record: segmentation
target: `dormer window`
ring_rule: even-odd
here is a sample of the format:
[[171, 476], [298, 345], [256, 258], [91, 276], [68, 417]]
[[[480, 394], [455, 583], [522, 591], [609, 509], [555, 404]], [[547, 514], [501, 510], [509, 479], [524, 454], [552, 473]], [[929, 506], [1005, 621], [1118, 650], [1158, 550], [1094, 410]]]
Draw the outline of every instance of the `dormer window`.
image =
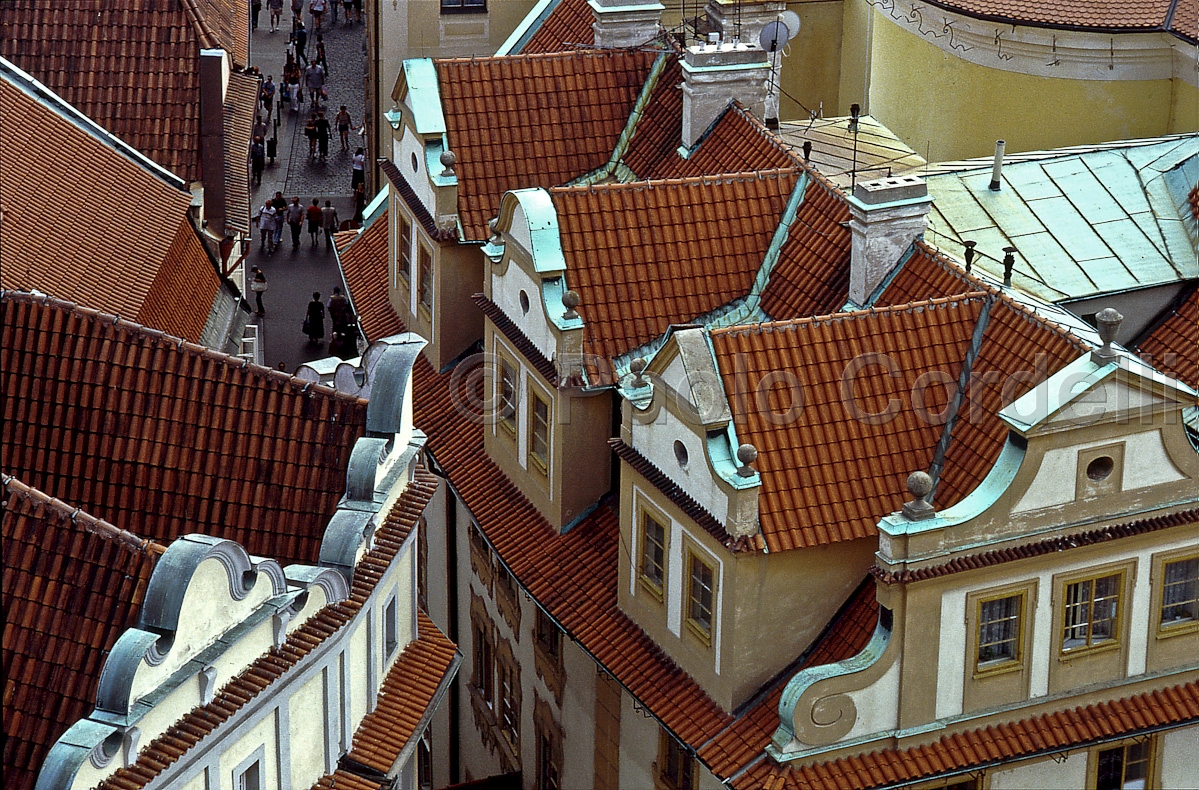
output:
[[397, 287], [401, 278], [406, 285], [411, 279], [412, 247], [412, 225], [402, 214], [399, 218], [398, 250], [397, 281]]
[[543, 475], [548, 474], [549, 450], [549, 417], [550, 409], [549, 404], [534, 391], [531, 391], [531, 397], [529, 447], [529, 458], [534, 468]]
[[431, 313], [433, 296], [433, 276], [432, 255], [428, 249], [421, 244], [419, 254], [419, 304], [426, 312]]
[[689, 584], [687, 625], [690, 631], [706, 644], [711, 645], [712, 634], [715, 576], [712, 567], [695, 554], [688, 552]]
[[1164, 581], [1162, 592], [1160, 623], [1161, 629], [1166, 630], [1174, 628], [1194, 626], [1199, 619], [1199, 555], [1175, 561], [1164, 563]]
[[1080, 580], [1066, 585], [1065, 592], [1065, 607], [1062, 652], [1090, 649], [1114, 642], [1118, 637], [1120, 597], [1123, 575], [1118, 573], [1101, 577]]
[[648, 513], [642, 512], [641, 581], [642, 587], [660, 602], [664, 598], [666, 543], [666, 527]]
[[498, 414], [500, 427], [511, 437], [515, 437], [517, 428], [518, 385], [517, 372], [513, 365], [501, 357], [499, 361], [500, 370]]

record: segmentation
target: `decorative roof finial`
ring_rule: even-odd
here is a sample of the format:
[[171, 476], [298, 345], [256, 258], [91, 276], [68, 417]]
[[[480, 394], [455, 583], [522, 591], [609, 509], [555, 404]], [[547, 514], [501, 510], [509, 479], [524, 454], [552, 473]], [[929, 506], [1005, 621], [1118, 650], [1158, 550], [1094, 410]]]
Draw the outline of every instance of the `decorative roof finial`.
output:
[[926, 501], [926, 497], [931, 493], [933, 485], [931, 476], [922, 471], [916, 471], [909, 475], [907, 482], [907, 489], [914, 499], [903, 504], [902, 515], [911, 521], [925, 520], [934, 517], [935, 509]]
[[456, 156], [452, 151], [447, 149], [440, 154], [440, 161], [444, 168], [440, 175], [443, 178], [454, 176], [453, 167], [456, 163]]
[[633, 375], [630, 385], [631, 389], [639, 389], [646, 386], [648, 382], [644, 379], [642, 375], [647, 366], [647, 361], [642, 357], [635, 357], [630, 362], [630, 369]]
[[1098, 312], [1095, 316], [1096, 325], [1100, 339], [1103, 341], [1103, 346], [1092, 351], [1092, 360], [1098, 364], [1105, 364], [1116, 357], [1117, 353], [1112, 344], [1118, 333], [1124, 317], [1116, 310], [1110, 307]]
[[758, 455], [758, 451], [752, 444], [744, 443], [738, 447], [736, 455], [740, 464], [737, 470], [737, 474], [742, 477], [751, 477], [755, 474], [755, 470], [750, 465], [756, 461]]
[[566, 309], [563, 315], [563, 319], [571, 320], [579, 318], [579, 314], [577, 313], [576, 309], [580, 302], [580, 296], [575, 290], [567, 290], [562, 297], [562, 303]]
[[964, 253], [965, 265], [965, 270], [967, 274], [971, 273], [972, 267], [972, 262], [976, 255], [976, 248], [977, 242], [972, 240], [967, 240], [963, 242], [965, 249]]
[[1010, 246], [1003, 248], [1005, 255], [1003, 260], [1004, 274], [1004, 287], [1010, 287], [1012, 283], [1012, 278], [1015, 262], [1014, 253], [1017, 251], [1015, 247]]

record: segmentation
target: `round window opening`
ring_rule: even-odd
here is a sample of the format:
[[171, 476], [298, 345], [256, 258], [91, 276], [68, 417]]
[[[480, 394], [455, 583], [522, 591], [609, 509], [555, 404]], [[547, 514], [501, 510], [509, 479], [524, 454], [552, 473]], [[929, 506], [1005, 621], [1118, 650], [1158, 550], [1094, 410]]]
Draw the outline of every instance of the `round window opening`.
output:
[[523, 289], [519, 293], [519, 302], [522, 313], [528, 314], [530, 303], [528, 295]]
[[674, 454], [679, 465], [685, 469], [688, 463], [688, 453], [684, 444], [676, 439], [673, 446]]
[[411, 161], [414, 172], [418, 172], [418, 158], [414, 152], [411, 156]]
[[1092, 481], [1098, 482], [1107, 479], [1111, 474], [1114, 468], [1114, 462], [1111, 456], [1101, 456], [1091, 461], [1086, 470], [1087, 477]]

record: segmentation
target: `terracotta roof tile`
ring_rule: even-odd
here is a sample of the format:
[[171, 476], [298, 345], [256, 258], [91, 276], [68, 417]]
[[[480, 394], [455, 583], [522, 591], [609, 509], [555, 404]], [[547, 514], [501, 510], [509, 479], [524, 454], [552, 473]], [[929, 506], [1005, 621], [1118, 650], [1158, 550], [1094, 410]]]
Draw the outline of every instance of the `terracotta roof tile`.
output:
[[[683, 161], [677, 152], [681, 144], [682, 104], [682, 86], [683, 78], [679, 58], [673, 54], [669, 54], [649, 97], [648, 102], [636, 124], [634, 134], [623, 157], [624, 162], [640, 179], [665, 178], [672, 169], [676, 169]], [[738, 170], [752, 170], [757, 168], [749, 167]]]
[[391, 276], [388, 265], [389, 223], [388, 213], [386, 209], [361, 231], [347, 231], [335, 235], [335, 247], [349, 298], [358, 318], [360, 328], [367, 339], [371, 341], [406, 331], [404, 325], [390, 305], [387, 285]]
[[383, 680], [375, 709], [365, 717], [354, 735], [348, 757], [355, 762], [385, 773], [389, 771], [411, 738], [420, 734], [416, 729], [435, 697], [439, 686], [452, 670], [457, 654], [456, 645], [442, 634], [423, 611], [418, 611], [418, 638], [405, 647]]
[[[1199, 286], [1195, 286], [1173, 309], [1166, 318], [1140, 342], [1137, 349], [1143, 357], [1157, 368], [1183, 381], [1193, 387], [1199, 387]], [[1198, 188], [1193, 194], [1199, 194]]]
[[609, 160], [657, 54], [651, 51], [609, 50], [469, 59], [437, 60], [436, 64], [449, 145], [457, 156], [458, 208], [466, 239], [480, 240], [488, 237], [486, 223], [497, 214], [501, 197], [507, 189], [558, 186], [599, 167]]
[[[106, 144], [48, 101], [38, 101], [13, 82], [0, 78], [0, 148], [6, 152], [4, 167], [6, 212], [0, 242], [0, 288], [35, 289], [143, 322], [195, 342], [199, 340], [221, 282], [188, 217], [191, 194], [171, 184], [116, 148]], [[89, 162], [87, 167], [76, 166], [81, 159]]]
[[[1088, 29], [1119, 30], [1163, 29], [1170, 9], [1176, 0], [932, 0], [932, 5], [968, 15], [1007, 22]], [[1186, 5], [1184, 0], [1177, 5]]]
[[847, 787], [870, 788], [886, 784], [913, 782], [943, 773], [981, 767], [989, 764], [1079, 746], [1175, 724], [1199, 720], [1199, 682], [1191, 682], [1124, 698], [1064, 711], [1049, 712], [1034, 717], [945, 736], [929, 744], [903, 749], [891, 749], [800, 767], [780, 765], [766, 759], [732, 783], [735, 788], [778, 790], [840, 790]]
[[259, 89], [259, 78], [242, 73], [232, 73], [229, 78], [225, 107], [225, 130], [223, 139], [225, 174], [227, 223], [244, 232], [251, 232], [251, 219], [249, 163], [247, 141], [251, 140]]
[[[193, 709], [167, 729], [165, 733], [142, 747], [136, 762], [111, 774], [99, 787], [105, 790], [130, 790], [143, 787], [239, 711], [278, 678], [292, 669], [319, 645], [353, 620], [373, 591], [384, 570], [393, 560], [437, 489], [438, 479], [421, 467], [376, 530], [374, 547], [366, 553], [355, 568], [349, 596], [342, 601], [326, 606], [290, 634], [281, 646], [273, 647], [220, 689], [211, 702]], [[445, 641], [429, 634], [431, 642], [436, 642], [439, 656]], [[415, 652], [423, 654], [429, 644]]]
[[[758, 509], [762, 533], [770, 552], [873, 536], [879, 516], [897, 510], [904, 500], [903, 481], [911, 471], [928, 468], [942, 428], [930, 415], [942, 411], [948, 398], [943, 387], [928, 388], [922, 410], [914, 400], [917, 378], [928, 372], [944, 373], [956, 381], [981, 311], [983, 294], [976, 294], [867, 311], [712, 331], [711, 339], [740, 441], [750, 442], [760, 451], [756, 465], [763, 480]], [[858, 372], [852, 401], [846, 399], [844, 377], [853, 374], [851, 366], [872, 358], [891, 360], [893, 375], [875, 363]], [[795, 377], [795, 389], [776, 385], [780, 370]], [[794, 413], [797, 396], [802, 411]], [[894, 417], [870, 418], [875, 413]]]
[[521, 54], [559, 52], [581, 47], [591, 47], [595, 41], [592, 26], [594, 15], [586, 0], [560, 0], [556, 6], [521, 50]]
[[1199, 39], [1199, 4], [1191, 0], [1175, 0], [1175, 10], [1171, 21], [1170, 30], [1176, 34], [1193, 42]]
[[692, 320], [748, 293], [797, 179], [795, 170], [655, 182], [557, 188], [550, 191], [558, 216], [568, 284], [581, 295], [578, 311], [584, 322], [584, 351], [605, 358], [615, 357], [662, 335], [671, 324]]
[[246, 66], [248, 49], [248, 6], [235, 0], [140, 0], [116, 4], [87, 0], [8, 0], [0, 5], [0, 25], [7, 33], [0, 37], [0, 54], [31, 74], [91, 118], [163, 166], [190, 182], [200, 178], [199, 113], [199, 51], [202, 46], [230, 46], [236, 65]]
[[[698, 147], [686, 160], [677, 156], [667, 162], [661, 171], [651, 177], [680, 177], [778, 169], [798, 168], [802, 166], [801, 160], [792, 154], [780, 138], [768, 129], [738, 102], [733, 102], [715, 124], [699, 142]], [[633, 168], [638, 175], [647, 176]], [[679, 111], [681, 124], [681, 98]], [[682, 93], [676, 88], [673, 93]], [[679, 141], [676, 134], [676, 148]]]
[[415, 219], [434, 240], [452, 240], [457, 238], [457, 229], [443, 230], [438, 228], [434, 219], [400, 170], [390, 160], [380, 159], [379, 164], [381, 170], [395, 188], [398, 194], [412, 212]]
[[278, 558], [282, 564], [315, 562], [326, 524], [344, 490], [344, 471], [353, 442], [364, 433], [366, 402], [97, 312], [58, 301], [7, 291], [0, 293], [3, 353], [0, 357], [0, 398], [6, 418], [0, 426], [0, 446], [7, 470], [33, 486], [153, 539], [168, 541], [184, 533], [198, 532], [235, 540], [253, 554]]
[[850, 220], [850, 213], [843, 195], [821, 175], [809, 169], [809, 182], [787, 239], [783, 246], [762, 296], [761, 307], [769, 316], [776, 318], [790, 318], [831, 313], [841, 308], [847, 302], [850, 265], [851, 232], [844, 224]]
[[313, 785], [313, 790], [382, 790], [383, 784], [363, 778], [344, 770], [337, 770], [333, 774], [323, 777]]
[[4, 729], [3, 763], [6, 789], [31, 790], [48, 751], [69, 726], [92, 712], [102, 662], [125, 629], [135, 625], [154, 561], [164, 547], [132, 535], [7, 476], [4, 480], [2, 607], [5, 613], [3, 637]]

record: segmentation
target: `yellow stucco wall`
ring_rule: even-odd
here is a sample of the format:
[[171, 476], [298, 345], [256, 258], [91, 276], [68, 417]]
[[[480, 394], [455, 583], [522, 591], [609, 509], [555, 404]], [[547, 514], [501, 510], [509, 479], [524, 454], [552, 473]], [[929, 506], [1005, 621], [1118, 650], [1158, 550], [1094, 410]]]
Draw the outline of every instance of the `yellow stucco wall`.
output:
[[1193, 86], [1180, 79], [1174, 79], [1173, 84], [1173, 100], [1171, 108], [1171, 116], [1169, 128], [1169, 133], [1188, 133], [1199, 131], [1199, 87]]
[[780, 97], [780, 119], [808, 118], [808, 110], [820, 112], [823, 104], [823, 116], [838, 115], [838, 99], [841, 79], [843, 8], [842, 3], [828, 0], [804, 0], [800, 2], [789, 2], [787, 7], [801, 16], [801, 27], [799, 33], [783, 50], [784, 64], [781, 78], [783, 93]]
[[875, 12], [872, 24], [869, 99], [863, 109], [886, 125], [918, 153], [934, 162], [993, 153], [995, 139], [1006, 139], [1008, 151], [1036, 150], [1122, 139], [1157, 136], [1170, 132], [1176, 80], [1134, 81], [1075, 80], [1034, 76], [979, 66], [953, 56]]
[[260, 746], [264, 747], [262, 764], [263, 770], [263, 778], [262, 787], [267, 788], [277, 787], [279, 781], [276, 760], [276, 717], [273, 712], [253, 727], [246, 731], [238, 741], [229, 745], [220, 756], [221, 787], [237, 787], [236, 778], [234, 772], [242, 761], [254, 753]]

